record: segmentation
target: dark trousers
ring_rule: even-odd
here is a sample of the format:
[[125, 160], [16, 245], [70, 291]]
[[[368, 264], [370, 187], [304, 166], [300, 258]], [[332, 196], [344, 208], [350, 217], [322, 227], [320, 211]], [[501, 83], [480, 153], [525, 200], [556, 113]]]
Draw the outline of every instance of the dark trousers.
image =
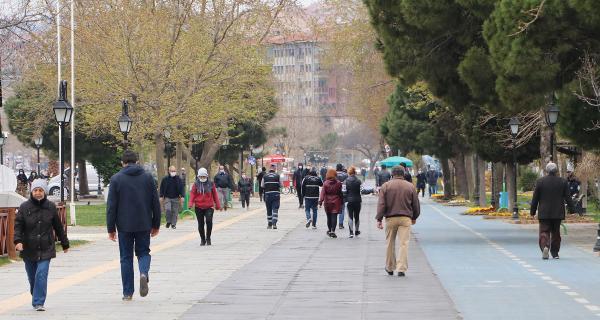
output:
[[242, 208], [245, 208], [247, 205], [249, 208], [250, 194], [251, 193], [240, 193], [240, 199], [242, 204]]
[[327, 213], [327, 219], [328, 231], [333, 232], [335, 232], [337, 224], [337, 213]]
[[347, 208], [349, 220], [349, 231], [352, 235], [355, 231], [359, 231], [359, 223], [360, 225], [359, 216], [361, 209], [361, 202], [348, 202], [347, 204]]
[[422, 197], [424, 197], [425, 191], [425, 186], [418, 186], [417, 189], [417, 195], [420, 191], [422, 193]]
[[302, 206], [304, 203], [304, 194], [303, 196], [301, 186], [296, 186], [297, 196], [299, 201], [299, 205]]
[[[210, 241], [212, 232], [213, 222], [213, 217], [214, 209], [212, 208], [202, 209], [195, 207], [195, 211], [198, 223], [198, 229], [202, 242], [205, 242], [208, 238]], [[205, 229], [205, 224], [206, 226], [206, 232]]]
[[263, 200], [264, 192], [264, 188], [259, 186], [259, 196], [261, 203]]
[[134, 281], [133, 256], [134, 250], [138, 260], [138, 264], [140, 275], [144, 275], [148, 276], [151, 261], [150, 250], [150, 231], [132, 232], [123, 232], [119, 231], [118, 236], [120, 255], [121, 275], [122, 279], [123, 293], [124, 296], [131, 296], [134, 292]]
[[561, 223], [562, 219], [539, 219], [539, 245], [542, 252], [545, 247], [549, 247], [551, 255], [554, 257], [558, 256], [560, 248], [561, 240], [560, 231]]
[[277, 224], [278, 218], [278, 212], [280, 205], [280, 194], [277, 192], [274, 192], [270, 193], [266, 193], [265, 196], [265, 201], [267, 213], [267, 218], [269, 226], [270, 225]]

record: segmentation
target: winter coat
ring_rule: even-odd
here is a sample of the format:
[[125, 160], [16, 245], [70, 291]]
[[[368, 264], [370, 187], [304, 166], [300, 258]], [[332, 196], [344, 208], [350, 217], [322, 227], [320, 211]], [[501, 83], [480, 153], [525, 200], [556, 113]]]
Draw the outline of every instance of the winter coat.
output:
[[310, 176], [310, 175], [306, 177], [305, 177], [303, 181], [302, 182], [302, 195], [303, 193], [305, 199], [315, 199], [315, 200], [319, 199], [319, 187], [323, 186], [323, 182], [322, 181], [319, 177], [315, 176]]
[[565, 202], [568, 206], [569, 210], [571, 213], [575, 212], [572, 199], [569, 193], [569, 189], [567, 181], [560, 177], [553, 175], [548, 175], [537, 180], [532, 200], [530, 211], [531, 216], [535, 215], [537, 210], [538, 219], [565, 219]]
[[215, 184], [209, 181], [202, 183], [197, 179], [193, 186], [191, 191], [190, 196], [188, 207], [194, 207], [201, 209], [207, 209], [216, 207], [217, 210], [220, 210], [221, 208]]
[[437, 185], [437, 181], [439, 177], [438, 173], [434, 170], [429, 170], [426, 174], [427, 183], [430, 185]]
[[233, 189], [233, 182], [230, 175], [227, 173], [223, 173], [219, 172], [215, 176], [213, 180], [217, 188], [226, 188]]
[[265, 174], [267, 173], [263, 171], [261, 171], [257, 176], [258, 184], [261, 189], [262, 189], [262, 185], [261, 187], [262, 181], [263, 179]]
[[53, 231], [54, 231], [58, 240], [60, 240], [63, 250], [69, 249], [69, 241], [66, 235], [59, 217], [57, 209], [54, 203], [45, 198], [40, 201], [30, 198], [19, 207], [15, 220], [14, 234], [14, 244], [23, 243], [23, 250], [19, 255], [24, 259], [30, 261], [37, 261], [50, 259], [56, 257], [55, 242]]
[[109, 234], [117, 230], [121, 232], [136, 232], [149, 231], [152, 229], [159, 229], [161, 221], [161, 208], [156, 184], [151, 174], [145, 171], [141, 166], [130, 164], [111, 177], [108, 197], [107, 202], [107, 227]]
[[252, 193], [252, 183], [249, 178], [243, 179], [242, 177], [238, 182], [238, 191], [242, 194], [248, 194]]
[[381, 170], [378, 175], [379, 179], [378, 180], [378, 186], [381, 186], [387, 182], [391, 180], [391, 176], [390, 172], [386, 169], [387, 170]]
[[376, 218], [378, 221], [382, 221], [383, 217], [405, 216], [415, 220], [420, 216], [420, 205], [417, 192], [412, 184], [404, 180], [402, 176], [391, 180], [387, 183], [383, 185], [379, 192]]
[[342, 184], [336, 179], [329, 179], [331, 180], [326, 180], [321, 191], [319, 202], [319, 205], [324, 205], [326, 213], [340, 213], [343, 199], [342, 190]]
[[160, 186], [160, 197], [162, 198], [177, 199], [181, 197], [185, 197], [184, 189], [185, 189], [183, 181], [179, 176], [171, 177], [169, 174], [162, 179]]
[[361, 187], [362, 181], [358, 178], [355, 176], [350, 176], [345, 180], [346, 190], [346, 201], [349, 203], [360, 203], [362, 202], [361, 191]]
[[298, 169], [294, 172], [293, 179], [294, 186], [298, 189], [300, 189], [301, 188], [303, 179], [308, 175], [308, 169], [302, 168], [304, 169]]

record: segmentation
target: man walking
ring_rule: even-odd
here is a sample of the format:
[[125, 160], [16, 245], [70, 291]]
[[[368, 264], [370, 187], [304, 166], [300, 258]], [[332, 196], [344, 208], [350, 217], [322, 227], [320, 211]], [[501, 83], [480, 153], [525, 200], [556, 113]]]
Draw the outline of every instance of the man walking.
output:
[[338, 215], [339, 229], [344, 229], [344, 221], [346, 202], [346, 186], [345, 181], [348, 177], [348, 175], [344, 170], [344, 168], [342, 164], [338, 163], [336, 166], [336, 175], [337, 179], [342, 185], [342, 192], [344, 196], [342, 200], [342, 204], [341, 209]]
[[304, 196], [302, 190], [302, 182], [308, 173], [308, 170], [303, 168], [303, 164], [299, 162], [298, 169], [294, 172], [293, 177], [293, 182], [297, 192], [297, 196], [299, 201], [299, 208], [303, 208], [304, 204], [303, 200]]
[[140, 273], [140, 296], [145, 297], [148, 293], [149, 271], [151, 262], [150, 249], [150, 237], [158, 236], [161, 219], [161, 212], [158, 193], [153, 177], [138, 164], [138, 155], [130, 150], [126, 150], [122, 157], [123, 168], [110, 179], [110, 185], [107, 203], [107, 228], [110, 240], [117, 241], [117, 230], [118, 235], [123, 293], [123, 301], [130, 301], [134, 292], [133, 250], [137, 256]]
[[269, 171], [263, 178], [262, 185], [264, 189], [268, 224], [267, 229], [277, 229], [278, 216], [278, 212], [280, 205], [280, 190], [283, 185], [281, 181], [281, 177], [276, 173], [276, 165], [272, 164]]
[[323, 183], [326, 180], [327, 168], [324, 164], [321, 168], [319, 173], [322, 181]]
[[380, 187], [382, 187], [386, 182], [390, 181], [391, 177], [392, 177], [390, 173], [387, 169], [387, 165], [383, 164], [381, 165], [381, 169], [378, 174], [377, 186]]
[[[417, 193], [413, 185], [403, 179], [405, 173], [402, 166], [395, 166], [392, 171], [393, 179], [383, 185], [380, 190], [379, 195], [376, 219], [378, 228], [383, 230], [383, 218], [386, 217], [386, 224], [385, 228], [387, 244], [386, 261], [385, 271], [391, 276], [395, 270], [400, 277], [404, 277], [408, 267], [408, 253], [411, 225], [414, 225], [420, 214], [420, 206]], [[396, 239], [399, 237], [400, 245], [398, 252], [396, 252]]]
[[561, 241], [560, 230], [561, 221], [565, 219], [565, 203], [567, 204], [570, 213], [574, 213], [574, 206], [570, 196], [568, 182], [557, 175], [558, 168], [555, 163], [551, 162], [546, 165], [547, 176], [541, 178], [537, 180], [531, 204], [530, 215], [535, 216], [537, 211], [539, 223], [539, 245], [542, 252], [542, 258], [545, 260], [549, 259], [549, 252], [554, 259], [558, 259]]
[[[316, 229], [317, 217], [317, 209], [320, 192], [319, 187], [323, 187], [323, 182], [317, 175], [317, 173], [314, 168], [313, 168], [308, 175], [304, 179], [301, 184], [302, 188], [302, 192], [304, 196], [305, 206], [305, 212], [307, 221], [305, 225], [308, 229], [312, 223], [312, 229]], [[311, 215], [311, 209], [312, 211], [312, 218]]]
[[185, 195], [184, 187], [184, 183], [180, 176], [177, 175], [176, 167], [172, 165], [169, 169], [169, 175], [163, 178], [160, 185], [160, 199], [165, 209], [166, 215], [166, 228], [172, 227], [172, 229], [176, 229], [176, 225], [178, 220], [178, 215], [182, 208]]
[[263, 166], [261, 172], [257, 175], [257, 179], [259, 188], [259, 192], [260, 202], [264, 201], [263, 200], [264, 193], [264, 189], [262, 185], [262, 181], [264, 176], [266, 173], [266, 168], [264, 167]]
[[429, 186], [429, 196], [431, 197], [432, 195], [437, 193], [437, 181], [439, 177], [439, 176], [436, 170], [432, 169], [430, 165], [428, 165], [428, 170], [426, 174], [427, 183]]
[[242, 208], [247, 208], [247, 210], [249, 210], [249, 206], [250, 196], [252, 192], [252, 182], [245, 172], [242, 172], [242, 176], [238, 182], [238, 190], [240, 194], [240, 200], [242, 204]]
[[229, 193], [233, 186], [233, 183], [231, 177], [225, 170], [224, 166], [220, 164], [219, 168], [219, 172], [215, 176], [213, 180], [216, 186], [220, 204], [222, 205], [222, 210], [227, 211], [228, 205], [227, 207]]

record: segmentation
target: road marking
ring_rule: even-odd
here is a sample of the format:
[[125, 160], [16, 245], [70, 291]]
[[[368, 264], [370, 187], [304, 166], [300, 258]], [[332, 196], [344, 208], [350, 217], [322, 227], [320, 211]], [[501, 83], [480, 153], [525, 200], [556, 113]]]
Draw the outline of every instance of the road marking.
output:
[[[481, 233], [476, 231], [468, 226], [451, 217], [433, 205], [428, 205], [444, 217], [462, 228], [474, 234], [488, 243], [488, 244], [516, 262], [523, 267], [529, 272], [538, 276], [543, 280], [561, 290], [570, 290], [569, 286], [563, 285], [559, 281], [554, 281], [551, 277], [547, 276], [542, 272], [540, 272], [531, 265], [520, 259], [515, 255], [490, 239]], [[590, 305], [588, 300], [582, 297], [574, 298], [580, 296], [577, 292], [571, 291], [567, 291], [564, 293], [572, 297], [574, 301], [584, 305], [590, 311], [600, 311], [600, 307], [594, 305]], [[596, 316], [600, 316], [599, 312]]]

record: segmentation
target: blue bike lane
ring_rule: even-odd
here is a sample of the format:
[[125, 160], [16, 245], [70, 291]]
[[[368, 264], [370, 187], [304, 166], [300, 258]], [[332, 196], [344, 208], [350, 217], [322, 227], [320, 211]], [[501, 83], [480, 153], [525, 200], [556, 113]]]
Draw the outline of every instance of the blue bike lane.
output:
[[460, 215], [465, 211], [465, 207], [447, 207], [425, 200], [422, 204], [422, 215], [412, 232], [424, 251], [432, 267], [465, 319], [591, 319], [600, 318], [600, 258], [582, 250], [563, 241], [559, 260], [542, 260], [540, 251], [537, 244], [537, 232], [497, 220], [485, 220], [480, 217]]

